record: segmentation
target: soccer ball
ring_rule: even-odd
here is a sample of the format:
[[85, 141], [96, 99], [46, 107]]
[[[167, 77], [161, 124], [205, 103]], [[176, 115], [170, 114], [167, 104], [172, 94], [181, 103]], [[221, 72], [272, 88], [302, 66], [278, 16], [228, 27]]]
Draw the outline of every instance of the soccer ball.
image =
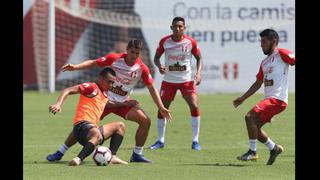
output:
[[93, 159], [97, 166], [104, 166], [108, 165], [109, 161], [111, 160], [112, 154], [109, 148], [108, 148], [104, 146], [100, 146], [96, 148], [93, 154]]

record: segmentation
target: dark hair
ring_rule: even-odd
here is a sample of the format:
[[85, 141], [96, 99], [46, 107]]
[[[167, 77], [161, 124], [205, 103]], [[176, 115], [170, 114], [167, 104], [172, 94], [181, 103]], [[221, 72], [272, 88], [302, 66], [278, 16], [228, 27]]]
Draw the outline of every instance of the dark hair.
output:
[[185, 24], [185, 19], [182, 17], [174, 17], [172, 21], [172, 25], [175, 21], [183, 21], [183, 24]]
[[276, 43], [278, 44], [279, 38], [278, 34], [275, 30], [271, 29], [264, 29], [264, 30], [259, 33], [261, 34], [259, 34], [261, 38], [264, 37], [268, 38], [270, 40], [276, 39]]
[[106, 74], [111, 74], [112, 76], [116, 76], [116, 72], [110, 67], [107, 67], [105, 68], [99, 73], [100, 77], [105, 77], [108, 75]]
[[134, 47], [135, 48], [142, 50], [143, 46], [143, 42], [141, 40], [135, 39], [133, 39], [129, 41], [127, 47], [127, 49]]

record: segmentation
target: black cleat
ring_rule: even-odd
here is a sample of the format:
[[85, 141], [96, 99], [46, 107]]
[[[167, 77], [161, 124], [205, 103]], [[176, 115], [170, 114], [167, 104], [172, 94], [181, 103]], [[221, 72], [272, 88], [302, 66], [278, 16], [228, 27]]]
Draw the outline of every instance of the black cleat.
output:
[[281, 145], [277, 145], [277, 143], [274, 148], [270, 151], [270, 156], [268, 162], [267, 160], [267, 165], [272, 165], [276, 159], [276, 157], [284, 151], [284, 149]]

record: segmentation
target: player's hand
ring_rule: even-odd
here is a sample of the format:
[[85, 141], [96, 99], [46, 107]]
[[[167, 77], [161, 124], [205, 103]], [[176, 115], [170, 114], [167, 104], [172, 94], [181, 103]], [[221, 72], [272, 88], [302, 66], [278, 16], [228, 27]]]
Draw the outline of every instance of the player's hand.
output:
[[129, 107], [133, 107], [139, 104], [139, 102], [135, 100], [130, 100], [125, 102], [125, 106]]
[[239, 97], [233, 101], [233, 106], [236, 108], [241, 104], [243, 103], [244, 99], [240, 97]]
[[195, 85], [198, 86], [201, 82], [201, 75], [200, 74], [196, 74], [195, 77]]
[[67, 71], [72, 71], [76, 70], [75, 67], [75, 65], [71, 64], [67, 64], [63, 66], [62, 66], [61, 70], [62, 68], [62, 72]]
[[167, 70], [165, 66], [161, 65], [160, 65], [159, 69], [158, 67], [160, 74], [163, 74], [167, 72]]
[[160, 112], [163, 117], [169, 122], [173, 119], [172, 118], [170, 111], [171, 113], [171, 111], [165, 108], [161, 108], [163, 109], [159, 109]]
[[58, 113], [56, 112], [61, 112], [61, 107], [60, 106], [55, 104], [56, 105], [50, 105], [49, 108], [49, 112], [53, 113], [54, 114]]

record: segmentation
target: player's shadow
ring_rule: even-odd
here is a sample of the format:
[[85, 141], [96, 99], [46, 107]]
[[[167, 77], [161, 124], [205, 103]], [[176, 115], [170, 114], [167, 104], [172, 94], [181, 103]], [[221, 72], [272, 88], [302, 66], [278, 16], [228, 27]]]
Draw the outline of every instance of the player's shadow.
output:
[[43, 161], [26, 161], [22, 164], [67, 164], [70, 162], [68, 161], [57, 161], [53, 162]]
[[240, 167], [251, 166], [249, 165], [240, 164], [226, 163], [215, 163], [211, 164], [207, 163], [204, 163], [200, 164], [182, 164], [180, 165], [187, 166], [216, 166], [223, 167], [221, 166], [230, 167]]

